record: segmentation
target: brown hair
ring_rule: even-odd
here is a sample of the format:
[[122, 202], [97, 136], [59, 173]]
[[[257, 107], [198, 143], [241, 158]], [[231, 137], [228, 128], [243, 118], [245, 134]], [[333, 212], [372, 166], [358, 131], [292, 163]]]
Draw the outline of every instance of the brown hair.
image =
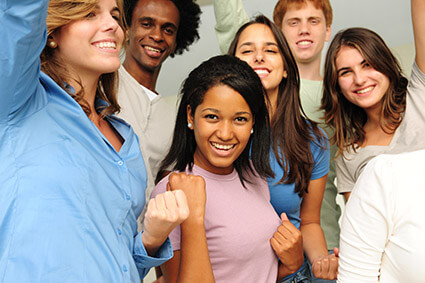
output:
[[282, 24], [283, 18], [286, 12], [291, 5], [294, 5], [296, 9], [302, 8], [303, 5], [306, 5], [307, 1], [311, 1], [316, 8], [322, 10], [324, 14], [326, 22], [326, 26], [331, 26], [333, 19], [333, 12], [332, 7], [329, 0], [279, 0], [275, 6], [273, 14], [273, 19], [275, 24], [280, 28], [282, 28]]
[[[74, 0], [70, 1], [58, 0], [49, 0], [48, 13], [46, 21], [47, 25], [47, 37], [51, 35], [62, 27], [76, 20], [78, 20], [86, 16], [95, 9], [98, 4], [98, 0]], [[54, 55], [55, 49], [50, 48], [47, 43], [41, 54], [41, 70], [48, 75], [60, 86], [80, 104], [86, 114], [89, 115], [90, 111], [87, 101], [84, 100], [84, 90], [81, 86], [81, 90], [76, 93], [71, 89], [68, 83], [72, 79], [65, 65], [59, 57]], [[102, 74], [99, 79], [96, 93], [96, 97], [101, 99], [107, 102], [108, 106], [98, 110], [102, 116], [118, 112], [120, 108], [118, 104], [116, 95], [118, 79], [117, 71], [110, 73]], [[119, 24], [124, 31], [124, 24], [121, 12], [120, 15]], [[122, 0], [117, 0], [118, 7], [122, 12]], [[82, 84], [77, 81], [80, 85]]]
[[305, 119], [302, 114], [303, 112], [300, 101], [299, 92], [299, 75], [297, 65], [286, 40], [280, 29], [265, 16], [261, 15], [242, 26], [237, 32], [234, 39], [229, 48], [228, 55], [235, 55], [239, 38], [243, 31], [249, 26], [253, 24], [263, 24], [270, 28], [278, 45], [288, 76], [280, 81], [275, 113], [271, 119], [271, 133], [274, 153], [277, 161], [283, 170], [283, 175], [278, 183], [288, 184], [295, 183], [295, 191], [301, 196], [309, 191], [307, 191], [311, 176], [314, 160], [311, 152], [310, 145], [311, 141], [321, 145], [327, 145], [322, 133], [314, 122]]
[[362, 144], [365, 139], [365, 133], [363, 127], [367, 120], [366, 112], [360, 107], [349, 102], [342, 93], [338, 84], [338, 75], [336, 65], [336, 58], [342, 46], [349, 46], [358, 50], [365, 60], [368, 63], [375, 69], [388, 77], [390, 84], [382, 99], [382, 106], [380, 116], [380, 125], [383, 130], [389, 134], [394, 133], [401, 122], [406, 105], [407, 79], [403, 76], [399, 63], [381, 37], [373, 31], [363, 28], [351, 28], [337, 32], [329, 47], [325, 61], [324, 90], [321, 109], [325, 110], [325, 122], [330, 125], [335, 129], [335, 134], [331, 141], [337, 144], [339, 154], [350, 147], [355, 150], [357, 146]]

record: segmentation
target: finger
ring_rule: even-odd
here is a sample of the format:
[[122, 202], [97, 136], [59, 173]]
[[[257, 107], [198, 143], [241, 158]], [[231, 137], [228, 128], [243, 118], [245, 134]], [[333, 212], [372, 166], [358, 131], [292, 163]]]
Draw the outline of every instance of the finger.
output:
[[184, 192], [180, 190], [175, 190], [177, 191], [173, 191], [175, 198], [181, 221], [183, 221], [189, 217], [189, 213], [190, 213], [188, 204], [186, 196]]
[[289, 221], [289, 220], [286, 213], [282, 213], [281, 216], [282, 223], [285, 221]]
[[332, 250], [334, 251], [334, 255], [337, 257], [339, 257], [339, 248], [336, 247]]
[[161, 214], [164, 214], [166, 209], [165, 201], [164, 198], [164, 194], [166, 193], [160, 193], [162, 194], [158, 194], [155, 198], [156, 211]]
[[166, 211], [170, 213], [176, 213], [178, 208], [174, 192], [168, 191], [164, 193], [164, 199], [165, 207]]

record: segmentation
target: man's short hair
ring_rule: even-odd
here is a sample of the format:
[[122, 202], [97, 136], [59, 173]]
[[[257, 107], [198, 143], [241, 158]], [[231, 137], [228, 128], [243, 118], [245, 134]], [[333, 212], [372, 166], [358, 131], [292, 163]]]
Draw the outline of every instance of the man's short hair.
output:
[[333, 18], [333, 12], [332, 7], [329, 0], [279, 0], [275, 6], [273, 14], [273, 19], [275, 23], [278, 27], [282, 28], [282, 24], [283, 18], [289, 6], [293, 5], [296, 8], [302, 8], [302, 6], [307, 4], [307, 1], [311, 2], [316, 8], [322, 10], [324, 14], [326, 22], [326, 26], [331, 26]]
[[[173, 54], [169, 55], [172, 57], [176, 54], [182, 54], [184, 50], [188, 50], [189, 46], [195, 41], [199, 39], [198, 26], [199, 28], [201, 10], [198, 4], [195, 3], [194, 0], [168, 0], [173, 2], [179, 11], [179, 15], [180, 21], [177, 32], [176, 39], [176, 48]], [[125, 20], [128, 26], [131, 26], [132, 18], [134, 9], [138, 2], [138, 0], [124, 0], [124, 12]]]

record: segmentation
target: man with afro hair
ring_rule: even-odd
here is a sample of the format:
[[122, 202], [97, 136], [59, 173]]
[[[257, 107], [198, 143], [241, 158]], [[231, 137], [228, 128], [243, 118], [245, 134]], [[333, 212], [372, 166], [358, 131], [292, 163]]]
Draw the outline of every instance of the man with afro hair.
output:
[[[182, 54], [195, 40], [199, 39], [198, 29], [201, 11], [199, 5], [192, 0], [124, 0], [124, 15], [128, 28], [126, 32], [125, 57], [123, 64], [119, 70], [119, 78], [118, 101], [121, 107], [120, 116], [131, 124], [138, 137], [147, 172], [146, 205], [154, 186], [154, 181], [161, 162], [169, 148], [173, 133], [176, 110], [167, 103], [156, 91], [156, 83], [162, 64], [169, 56], [173, 57], [176, 54]], [[141, 215], [140, 224], [142, 223], [146, 206]]]

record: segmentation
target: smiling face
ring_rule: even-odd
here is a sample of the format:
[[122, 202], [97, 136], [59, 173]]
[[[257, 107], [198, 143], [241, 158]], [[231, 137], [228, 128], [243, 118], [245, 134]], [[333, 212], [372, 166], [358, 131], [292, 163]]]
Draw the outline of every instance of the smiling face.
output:
[[126, 58], [124, 64], [127, 69], [140, 69], [149, 73], [158, 72], [162, 64], [175, 49], [176, 43], [177, 30], [179, 25], [179, 12], [174, 3], [169, 0], [139, 0], [133, 12], [132, 21], [129, 31], [129, 45], [127, 49]]
[[311, 1], [306, 1], [301, 7], [291, 3], [283, 18], [281, 29], [286, 38], [297, 63], [310, 63], [316, 61], [320, 62], [322, 50], [325, 42], [329, 40], [331, 34], [331, 30], [330, 26], [327, 26], [325, 17], [323, 12], [321, 9], [317, 9]]
[[194, 116], [189, 105], [187, 111], [187, 119], [192, 125], [197, 146], [194, 156], [194, 164], [212, 173], [219, 174], [230, 174], [233, 170], [233, 163], [238, 158], [245, 148], [249, 140], [254, 121], [253, 115], [247, 103], [241, 95], [231, 88], [225, 85], [219, 85], [211, 88], [206, 92], [203, 101], [196, 108]]
[[389, 87], [389, 78], [382, 73], [376, 70], [367, 62], [356, 48], [344, 45], [341, 48], [337, 54], [335, 62], [338, 78], [338, 83], [342, 93], [347, 100], [356, 105], [362, 108], [367, 112], [371, 110], [379, 111], [381, 109], [382, 99], [386, 93]]
[[120, 65], [119, 53], [124, 36], [123, 31], [119, 24], [120, 13], [115, 0], [99, 0], [97, 7], [84, 18], [72, 22], [62, 27], [52, 34], [52, 38], [57, 44], [55, 56], [59, 56], [67, 66], [67, 69], [83, 78], [88, 77], [98, 77], [102, 74], [116, 71]]
[[259, 76], [265, 89], [269, 95], [272, 93], [277, 93], [280, 83], [285, 75], [283, 59], [276, 40], [270, 28], [263, 24], [252, 24], [246, 28], [240, 35], [236, 48], [235, 56], [249, 64]]

